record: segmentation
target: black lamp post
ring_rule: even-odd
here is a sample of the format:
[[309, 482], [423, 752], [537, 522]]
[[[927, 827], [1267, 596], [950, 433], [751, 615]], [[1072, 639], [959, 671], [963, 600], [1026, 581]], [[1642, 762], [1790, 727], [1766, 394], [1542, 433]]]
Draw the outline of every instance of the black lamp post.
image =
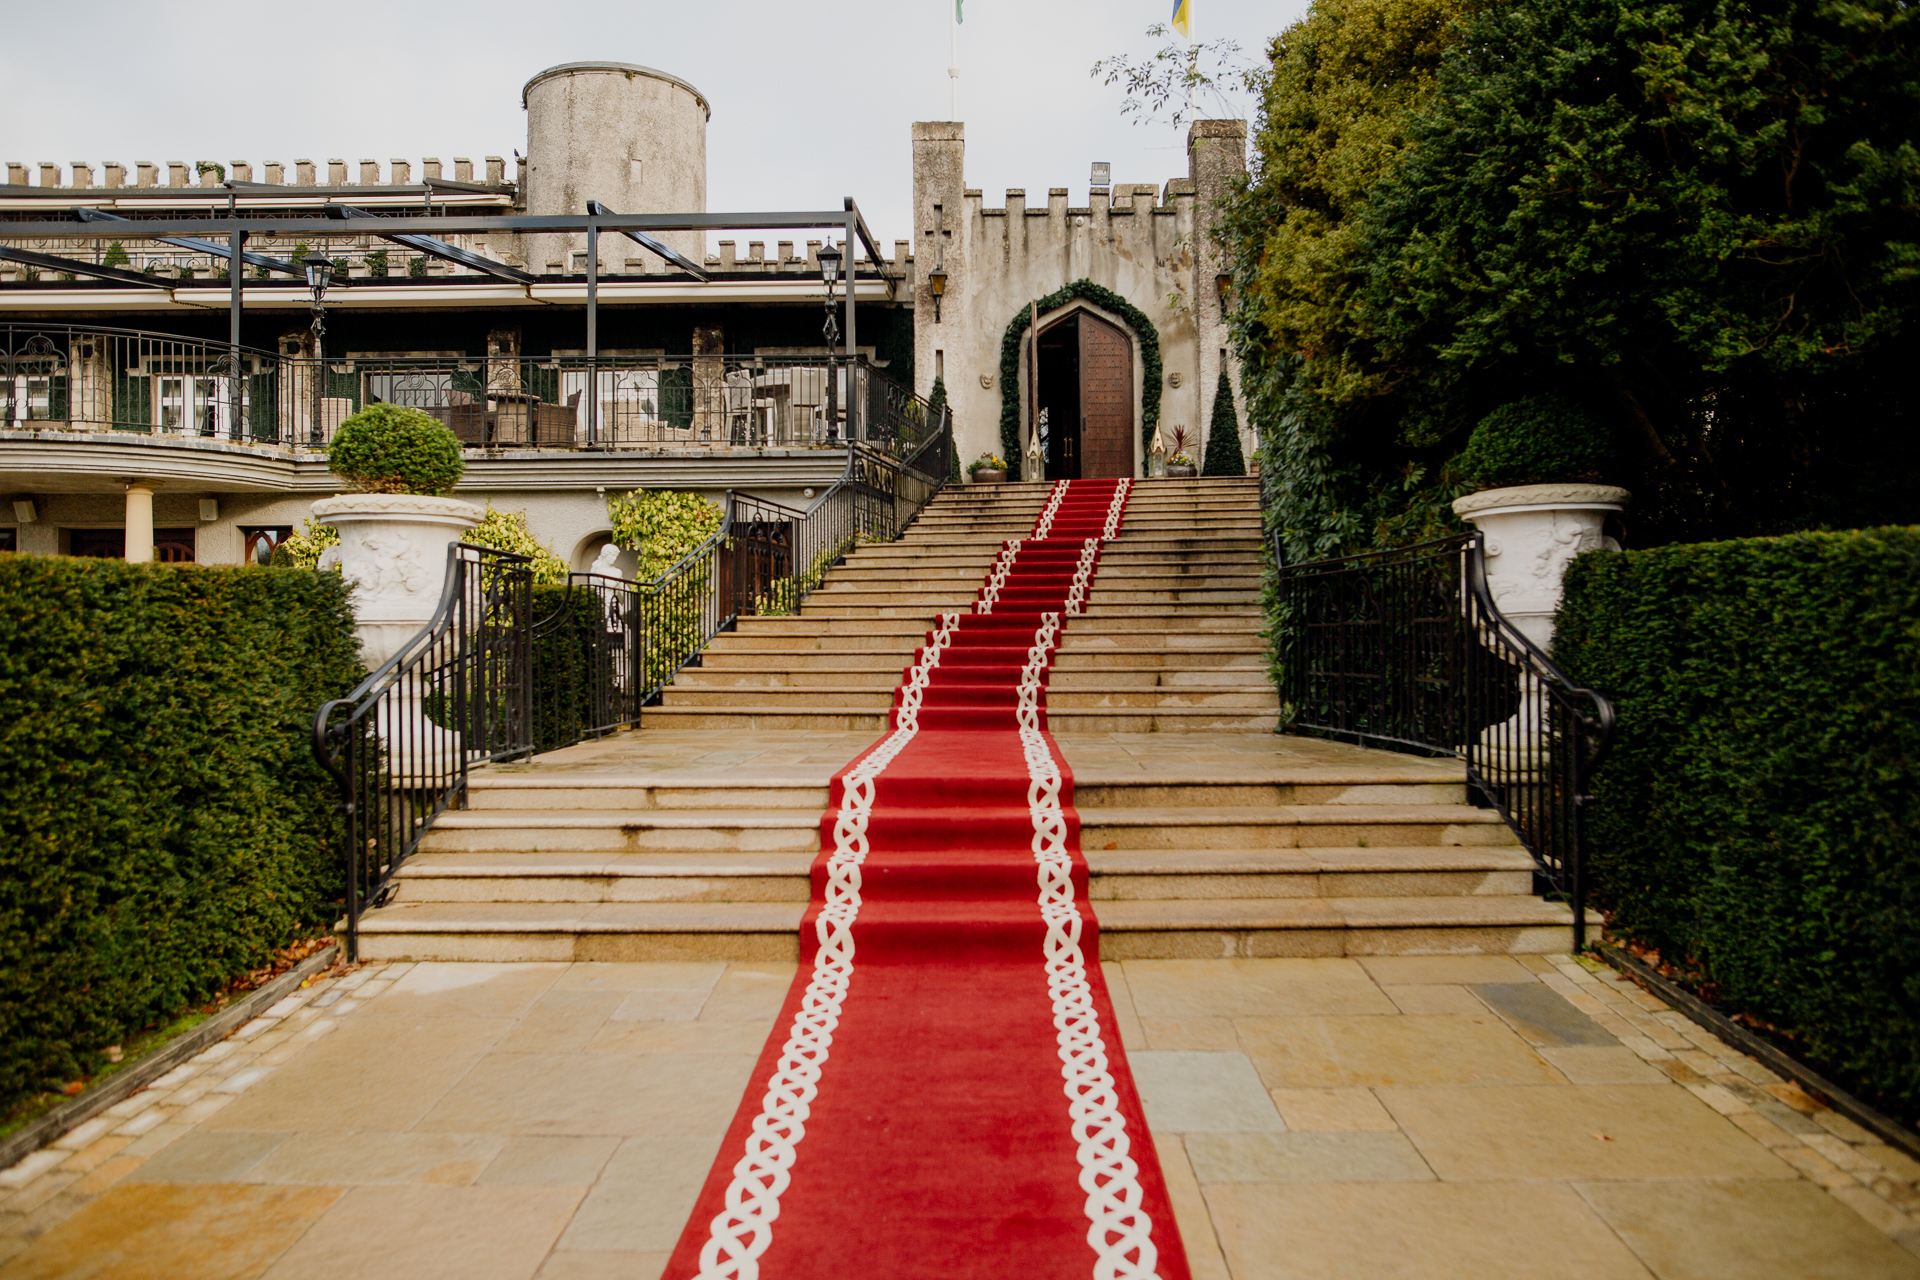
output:
[[826, 289], [826, 314], [823, 331], [827, 347], [827, 382], [825, 398], [828, 442], [838, 442], [838, 382], [835, 358], [835, 348], [839, 335], [839, 324], [834, 308], [834, 285], [838, 277], [842, 254], [829, 239], [817, 255]]
[[947, 274], [942, 267], [936, 266], [934, 270], [929, 274], [928, 281], [931, 296], [934, 302], [936, 323], [941, 323], [941, 304], [948, 278]]
[[314, 340], [314, 358], [312, 412], [310, 427], [310, 444], [317, 446], [326, 443], [322, 417], [324, 390], [324, 359], [323, 344], [325, 329], [324, 298], [332, 277], [334, 263], [323, 254], [310, 254], [303, 261], [312, 298], [311, 309], [311, 328]]

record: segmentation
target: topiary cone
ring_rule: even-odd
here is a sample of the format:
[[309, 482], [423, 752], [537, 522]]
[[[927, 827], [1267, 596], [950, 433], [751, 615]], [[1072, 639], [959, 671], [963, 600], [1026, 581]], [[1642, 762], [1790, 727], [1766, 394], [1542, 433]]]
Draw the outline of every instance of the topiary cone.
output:
[[1231, 385], [1227, 371], [1223, 367], [1217, 385], [1201, 474], [1205, 476], [1246, 477], [1247, 471], [1239, 437], [1239, 425], [1234, 404]]

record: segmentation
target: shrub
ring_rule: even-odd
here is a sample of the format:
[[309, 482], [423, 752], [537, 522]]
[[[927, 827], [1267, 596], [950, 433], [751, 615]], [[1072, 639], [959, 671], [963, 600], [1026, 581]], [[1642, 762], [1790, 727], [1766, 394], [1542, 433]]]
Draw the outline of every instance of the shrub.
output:
[[1202, 472], [1206, 476], [1246, 477], [1247, 472], [1244, 455], [1241, 447], [1239, 425], [1229, 376], [1224, 367], [1219, 376], [1213, 406]]
[[1615, 461], [1609, 426], [1590, 409], [1568, 398], [1543, 394], [1503, 405], [1482, 418], [1471, 434], [1466, 449], [1452, 461], [1457, 477], [1473, 491], [1541, 483], [1601, 482]]
[[527, 527], [527, 511], [508, 512], [495, 510], [489, 501], [482, 524], [462, 534], [461, 541], [531, 558], [533, 579], [536, 584], [565, 586], [568, 576], [567, 566], [555, 552], [535, 538]]
[[366, 255], [366, 262], [369, 278], [386, 278], [389, 274], [389, 251], [383, 248], [371, 251]]
[[465, 472], [460, 442], [446, 426], [419, 409], [378, 402], [360, 410], [344, 420], [330, 448], [329, 469], [363, 492], [434, 495], [449, 493]]
[[301, 527], [279, 543], [274, 549], [271, 560], [272, 566], [316, 570], [320, 555], [329, 547], [338, 545], [340, 540], [338, 527], [319, 523], [312, 518], [307, 518]]
[[332, 785], [311, 754], [311, 725], [319, 704], [346, 693], [362, 676], [345, 585], [336, 575], [19, 556], [0, 561], [0, 793], [0, 1104], [97, 1068], [99, 1049], [176, 1015], [282, 946], [332, 920], [341, 888]]
[[109, 245], [102, 259], [102, 265], [108, 267], [126, 267], [130, 261], [130, 256], [121, 241], [115, 239]]
[[718, 532], [724, 516], [720, 508], [697, 493], [667, 490], [636, 490], [624, 496], [609, 497], [608, 508], [614, 543], [637, 554], [636, 582], [649, 582], [658, 578], [708, 538]]
[[1616, 744], [1598, 774], [1585, 837], [1590, 881], [1614, 932], [1653, 946], [1731, 1005], [1791, 1035], [1802, 1054], [1910, 1121], [1920, 1113], [1920, 798], [1920, 528], [1886, 528], [1584, 555], [1571, 567], [1556, 634], [1555, 651], [1571, 677], [1613, 697], [1619, 716]]

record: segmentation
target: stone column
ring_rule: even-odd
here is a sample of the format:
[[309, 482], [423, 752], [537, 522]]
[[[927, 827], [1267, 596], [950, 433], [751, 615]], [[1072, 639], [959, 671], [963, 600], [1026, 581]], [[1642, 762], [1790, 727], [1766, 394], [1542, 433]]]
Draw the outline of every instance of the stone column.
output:
[[142, 480], [126, 481], [124, 528], [125, 532], [124, 555], [128, 563], [149, 563], [154, 557], [153, 494], [157, 486], [154, 481]]
[[[965, 132], [961, 121], [915, 122], [911, 128], [913, 164], [913, 301], [915, 390], [922, 396], [930, 395], [936, 367], [941, 368], [964, 466], [985, 449], [998, 453], [998, 393], [979, 384], [983, 374], [997, 383], [997, 364], [982, 367], [971, 355], [976, 348], [984, 350], [990, 342], [973, 336], [969, 265], [972, 229], [964, 175]], [[937, 264], [947, 278], [937, 322], [929, 278]], [[998, 336], [989, 338], [997, 361]]]

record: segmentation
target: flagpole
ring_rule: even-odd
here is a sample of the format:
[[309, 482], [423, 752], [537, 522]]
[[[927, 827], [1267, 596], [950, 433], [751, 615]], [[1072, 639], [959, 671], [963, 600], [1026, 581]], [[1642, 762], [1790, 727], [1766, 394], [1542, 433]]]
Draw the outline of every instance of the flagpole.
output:
[[960, 118], [958, 108], [958, 89], [959, 77], [957, 28], [959, 24], [958, 17], [959, 12], [958, 0], [948, 0], [950, 6], [950, 63], [949, 67], [950, 85], [950, 119], [957, 122]]

